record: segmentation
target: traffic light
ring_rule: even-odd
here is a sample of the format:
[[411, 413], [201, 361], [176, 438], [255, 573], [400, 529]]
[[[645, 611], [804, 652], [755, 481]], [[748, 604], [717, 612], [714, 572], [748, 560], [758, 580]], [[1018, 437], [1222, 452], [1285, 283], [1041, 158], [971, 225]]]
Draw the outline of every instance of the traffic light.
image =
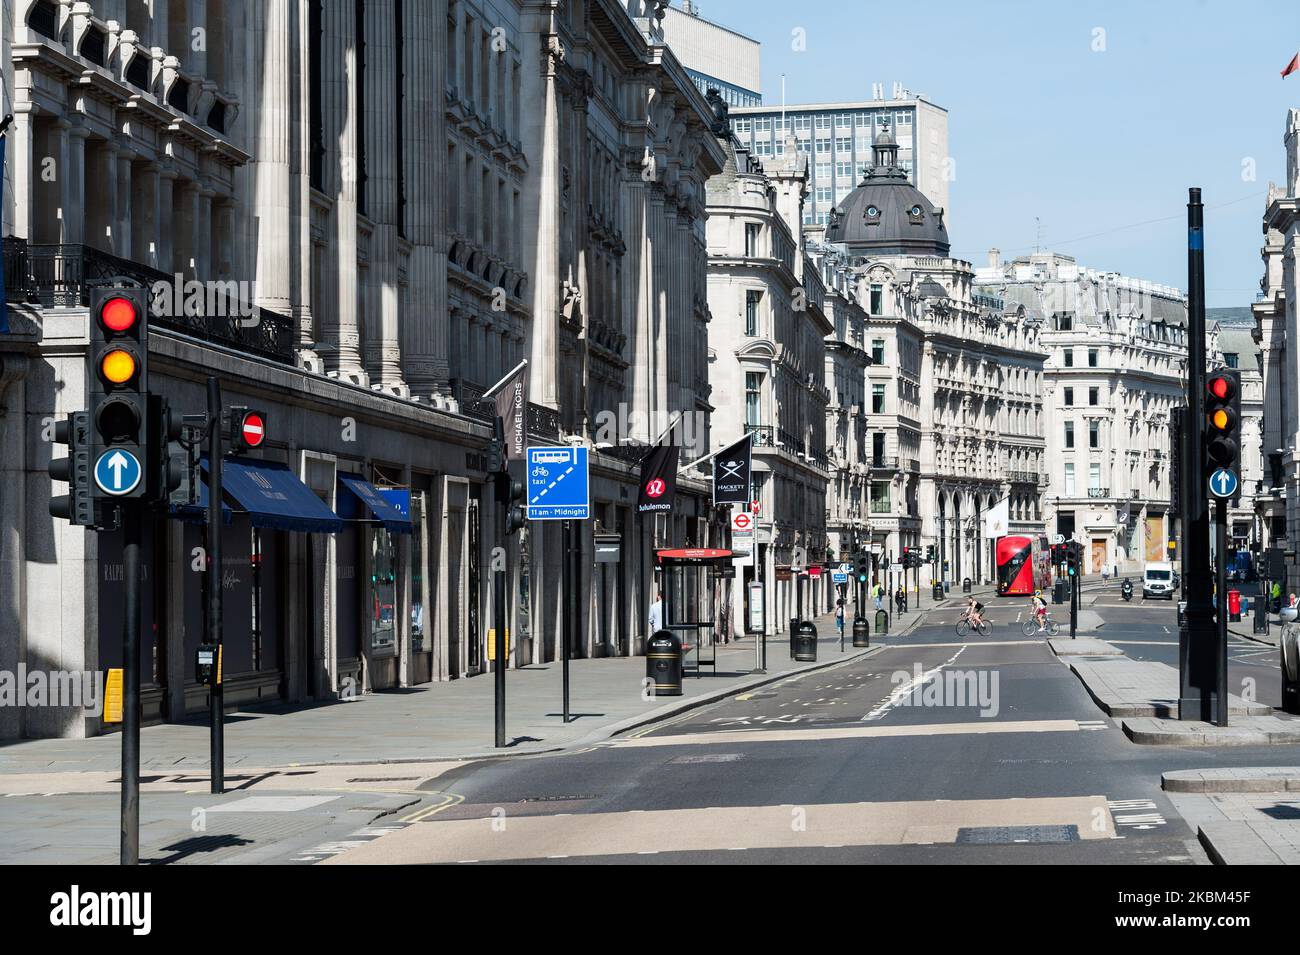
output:
[[52, 496], [49, 503], [49, 514], [67, 521], [76, 526], [94, 526], [94, 502], [90, 493], [91, 476], [90, 472], [89, 415], [85, 410], [71, 413], [66, 419], [55, 424], [54, 441], [69, 448], [68, 458], [50, 459], [48, 471], [52, 479], [69, 485], [68, 495]]
[[869, 568], [868, 559], [865, 553], [859, 553], [856, 557], [856, 572], [858, 583], [866, 583], [869, 578]]
[[522, 502], [525, 496], [525, 491], [523, 483], [519, 481], [508, 481], [508, 496], [506, 504], [505, 533], [509, 536], [527, 525], [527, 517], [526, 510]]
[[910, 549], [907, 545], [902, 548], [901, 564], [904, 569], [910, 569], [912, 565], [911, 562], [911, 556]]
[[1217, 470], [1224, 469], [1235, 472], [1239, 469], [1241, 426], [1240, 393], [1240, 380], [1238, 372], [1230, 370], [1219, 370], [1208, 377], [1205, 396], [1204, 469], [1207, 478]]
[[504, 462], [503, 451], [503, 443], [495, 438], [489, 442], [486, 455], [485, 471], [489, 474], [495, 474], [506, 470]]
[[1072, 541], [1067, 543], [1066, 548], [1066, 559], [1067, 575], [1071, 577], [1077, 576], [1079, 571], [1079, 546], [1078, 542]]
[[[190, 450], [181, 445], [182, 417], [171, 410], [167, 402], [159, 395], [151, 394], [147, 396], [151, 433], [148, 444], [153, 456], [148, 463], [148, 499], [155, 504], [166, 506], [170, 503], [189, 504], [197, 501], [197, 486], [190, 469]], [[183, 492], [179, 495], [174, 494], [179, 490]], [[194, 456], [197, 464], [197, 452]]]
[[89, 420], [91, 496], [100, 499], [145, 498], [153, 483], [145, 477], [149, 459], [149, 442], [147, 353], [148, 347], [147, 289], [141, 287], [97, 286], [90, 288], [90, 397]]
[[229, 411], [229, 420], [228, 447], [235, 453], [241, 453], [262, 447], [267, 437], [267, 418], [264, 411], [242, 406], [232, 406]]

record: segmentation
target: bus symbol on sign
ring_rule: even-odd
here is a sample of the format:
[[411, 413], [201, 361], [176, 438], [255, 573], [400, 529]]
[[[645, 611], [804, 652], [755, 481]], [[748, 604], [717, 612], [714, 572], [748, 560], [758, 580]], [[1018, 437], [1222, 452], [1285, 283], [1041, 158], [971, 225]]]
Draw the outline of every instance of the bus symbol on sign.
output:
[[1210, 478], [1209, 484], [1211, 493], [1217, 498], [1231, 498], [1236, 494], [1239, 487], [1239, 479], [1234, 471], [1225, 468], [1221, 468], [1214, 471]]

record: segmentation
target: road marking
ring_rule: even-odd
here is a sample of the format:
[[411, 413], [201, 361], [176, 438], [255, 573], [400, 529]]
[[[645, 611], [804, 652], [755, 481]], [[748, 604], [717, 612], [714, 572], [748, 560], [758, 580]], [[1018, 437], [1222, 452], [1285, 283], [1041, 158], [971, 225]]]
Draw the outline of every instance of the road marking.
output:
[[1167, 824], [1167, 820], [1157, 811], [1158, 807], [1154, 801], [1150, 800], [1136, 799], [1132, 800], [1110, 800], [1107, 804], [1116, 828], [1126, 828], [1140, 830], [1149, 830]]
[[896, 707], [905, 699], [909, 698], [914, 691], [922, 687], [946, 666], [956, 660], [965, 650], [967, 646], [964, 646], [943, 663], [932, 669], [922, 673], [903, 684], [897, 686], [889, 696], [879, 705], [862, 717], [862, 721], [869, 721], [881, 719], [892, 709]]
[[667, 736], [647, 736], [610, 741], [601, 745], [622, 748], [725, 744], [733, 746], [751, 743], [774, 742], [792, 742], [922, 736], [1066, 732], [1077, 732], [1082, 728], [1079, 722], [1071, 719], [1030, 721], [1003, 721], [989, 720], [945, 723], [832, 726], [821, 727], [811, 726], [805, 729], [724, 730]]
[[962, 829], [996, 827], [1075, 826], [1081, 840], [1116, 838], [1114, 826], [1103, 795], [1040, 798], [839, 803], [807, 805], [801, 828], [791, 827], [790, 806], [741, 806], [647, 811], [639, 814], [620, 812], [582, 813], [566, 817], [528, 816], [514, 818], [505, 830], [494, 829], [493, 817], [439, 820], [408, 828], [325, 860], [324, 864], [365, 864], [550, 858], [562, 849], [569, 858], [685, 851], [731, 851], [842, 846], [952, 844]]
[[419, 822], [445, 809], [464, 801], [464, 797], [458, 794], [450, 793], [436, 793], [442, 798], [437, 803], [414, 812], [398, 820], [404, 823], [414, 823]]

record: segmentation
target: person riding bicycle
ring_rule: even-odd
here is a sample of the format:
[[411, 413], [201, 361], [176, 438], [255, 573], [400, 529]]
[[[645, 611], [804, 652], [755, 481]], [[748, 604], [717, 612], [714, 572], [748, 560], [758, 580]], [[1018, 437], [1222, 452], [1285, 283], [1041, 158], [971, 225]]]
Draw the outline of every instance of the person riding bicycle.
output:
[[974, 595], [967, 597], [966, 614], [972, 628], [977, 630], [983, 624], [982, 613], [985, 608], [984, 604], [976, 600]]
[[1033, 614], [1037, 618], [1040, 632], [1046, 629], [1047, 615], [1047, 602], [1041, 590], [1036, 590], [1031, 599], [1033, 610]]

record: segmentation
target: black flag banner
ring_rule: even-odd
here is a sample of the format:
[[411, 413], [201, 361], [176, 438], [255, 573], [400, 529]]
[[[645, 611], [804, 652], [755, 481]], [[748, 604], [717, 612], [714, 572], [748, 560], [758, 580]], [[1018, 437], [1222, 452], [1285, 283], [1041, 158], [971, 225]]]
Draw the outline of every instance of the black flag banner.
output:
[[672, 510], [676, 487], [679, 456], [679, 447], [675, 445], [657, 445], [650, 450], [641, 462], [640, 486], [638, 498], [638, 513], [668, 512]]
[[496, 406], [496, 414], [502, 418], [505, 445], [504, 456], [506, 460], [522, 460], [526, 457], [528, 386], [528, 365], [522, 362], [518, 369], [493, 395]]
[[713, 461], [714, 504], [747, 504], [751, 501], [750, 494], [752, 454], [752, 432], [743, 438], [719, 453]]

